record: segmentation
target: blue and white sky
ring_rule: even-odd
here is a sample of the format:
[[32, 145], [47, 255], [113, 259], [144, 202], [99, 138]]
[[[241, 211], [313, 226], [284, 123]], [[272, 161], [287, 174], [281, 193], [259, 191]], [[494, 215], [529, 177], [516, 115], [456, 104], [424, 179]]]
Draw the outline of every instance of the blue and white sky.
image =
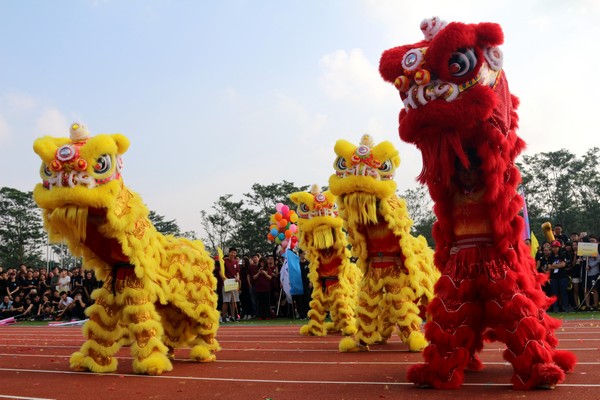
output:
[[141, 195], [149, 208], [177, 222], [183, 230], [201, 233], [200, 210], [208, 210], [220, 195], [231, 194], [239, 201], [254, 183], [269, 184], [286, 180], [299, 185], [326, 184], [333, 171], [333, 145], [340, 137], [357, 143], [362, 134], [371, 133], [377, 142], [390, 139], [399, 149], [402, 163], [396, 177], [400, 191], [417, 186], [415, 180], [421, 168], [421, 156], [413, 146], [400, 142], [397, 132], [397, 117], [402, 104], [396, 90], [379, 77], [378, 60], [383, 50], [422, 39], [419, 25], [422, 19], [437, 15], [447, 21], [500, 23], [505, 33], [504, 64], [511, 90], [521, 99], [519, 133], [528, 144], [527, 155], [566, 148], [578, 155], [600, 144], [598, 124], [600, 81], [596, 76], [600, 65], [600, 2], [596, 0], [497, 0], [493, 1], [399, 0], [226, 0], [218, 1], [172, 0], [25, 0], [0, 2], [0, 185], [29, 192], [39, 180], [39, 160], [31, 148], [35, 138], [44, 135], [67, 136], [70, 122], [83, 121], [92, 133], [123, 133], [131, 139], [131, 147], [125, 155], [125, 183]]

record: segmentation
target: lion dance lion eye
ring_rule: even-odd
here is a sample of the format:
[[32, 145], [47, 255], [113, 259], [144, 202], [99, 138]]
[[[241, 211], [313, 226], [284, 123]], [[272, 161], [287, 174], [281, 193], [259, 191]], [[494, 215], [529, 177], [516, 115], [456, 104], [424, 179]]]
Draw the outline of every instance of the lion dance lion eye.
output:
[[306, 213], [310, 211], [309, 207], [304, 203], [301, 203], [299, 206], [300, 211], [304, 213]]
[[460, 49], [456, 52], [452, 53], [452, 54], [448, 62], [448, 69], [451, 75], [455, 77], [460, 77], [464, 76], [470, 72], [473, 71], [477, 64], [477, 59], [475, 53], [473, 49]]
[[95, 172], [100, 173], [104, 173], [110, 170], [112, 165], [112, 160], [110, 155], [108, 154], [104, 154], [96, 160], [96, 165], [95, 163], [94, 168]]
[[392, 169], [392, 164], [391, 160], [386, 160], [385, 162], [380, 165], [378, 169], [383, 172], [390, 172]]
[[347, 165], [346, 161], [344, 157], [338, 157], [335, 164], [337, 169], [340, 170], [345, 170], [347, 169]]
[[42, 166], [42, 170], [45, 176], [50, 177], [54, 174], [53, 173], [50, 169], [46, 164], [43, 164]]

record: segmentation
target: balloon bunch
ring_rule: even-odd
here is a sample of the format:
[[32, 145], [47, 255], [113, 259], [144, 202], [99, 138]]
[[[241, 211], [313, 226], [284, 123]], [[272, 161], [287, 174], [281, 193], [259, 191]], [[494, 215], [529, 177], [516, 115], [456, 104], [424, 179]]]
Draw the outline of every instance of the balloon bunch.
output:
[[276, 203], [276, 213], [272, 215], [271, 214], [269, 232], [267, 236], [268, 240], [282, 246], [284, 249], [288, 247], [288, 243], [291, 249], [293, 249], [297, 246], [298, 240], [297, 234], [298, 228], [295, 223], [298, 221], [298, 216], [295, 211], [290, 209], [288, 206], [281, 203]]

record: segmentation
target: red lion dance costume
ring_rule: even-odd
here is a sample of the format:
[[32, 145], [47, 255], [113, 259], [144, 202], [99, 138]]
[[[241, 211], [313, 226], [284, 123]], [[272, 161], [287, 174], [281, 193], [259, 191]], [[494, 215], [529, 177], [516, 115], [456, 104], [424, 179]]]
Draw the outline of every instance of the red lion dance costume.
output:
[[[420, 23], [426, 40], [384, 51], [380, 63], [380, 73], [385, 80], [395, 84], [405, 105], [399, 116], [400, 139], [416, 145], [422, 151], [423, 169], [418, 179], [427, 185], [435, 204], [434, 211], [438, 219], [433, 228], [433, 235], [436, 241], [435, 263], [443, 275], [435, 286], [435, 298], [428, 307], [429, 320], [424, 331], [430, 344], [424, 351], [425, 364], [413, 366], [408, 373], [408, 379], [419, 386], [452, 389], [459, 388], [463, 382], [465, 369], [479, 370], [483, 367], [476, 353], [482, 350], [484, 339], [502, 341], [508, 346], [503, 356], [514, 368], [512, 382], [515, 389], [554, 388], [576, 364], [575, 356], [568, 352], [556, 350], [558, 341], [553, 332], [561, 324], [543, 311], [553, 302], [540, 290], [544, 277], [536, 273], [534, 263], [525, 244], [520, 240], [524, 222], [518, 214], [522, 206], [522, 199], [516, 192], [521, 176], [513, 162], [526, 144], [516, 135], [518, 98], [510, 94], [502, 65], [502, 54], [498, 46], [504, 41], [500, 25], [492, 23], [469, 24], [444, 22], [433, 18]], [[478, 175], [475, 185], [466, 184], [459, 175], [466, 172]]]

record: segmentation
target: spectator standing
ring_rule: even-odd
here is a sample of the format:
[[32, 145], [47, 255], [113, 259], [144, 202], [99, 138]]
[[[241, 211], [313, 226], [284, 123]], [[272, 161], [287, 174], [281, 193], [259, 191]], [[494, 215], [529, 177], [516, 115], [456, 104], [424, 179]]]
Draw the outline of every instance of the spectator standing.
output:
[[83, 291], [83, 282], [84, 276], [83, 274], [84, 272], [82, 268], [76, 268], [73, 272], [73, 274], [71, 278], [71, 293], [73, 293], [77, 292], [82, 293]]
[[577, 255], [578, 242], [572, 242], [572, 251], [573, 253], [571, 263], [571, 267], [568, 272], [571, 277], [571, 281], [573, 286], [573, 304], [576, 309], [579, 310], [581, 303], [581, 284], [583, 277], [582, 258]]
[[257, 315], [258, 306], [257, 304], [256, 293], [253, 276], [258, 272], [258, 263], [261, 257], [260, 253], [255, 253], [252, 257], [248, 277], [248, 281], [250, 288], [250, 293], [252, 305], [253, 312], [253, 316]]
[[271, 292], [272, 268], [268, 266], [267, 261], [262, 257], [258, 262], [256, 272], [253, 276], [254, 286], [256, 291], [257, 307], [257, 315], [260, 320], [266, 319], [270, 319], [270, 304]]
[[60, 272], [58, 267], [54, 267], [50, 274], [49, 273], [50, 281], [50, 286], [52, 290], [58, 290], [58, 280], [60, 276]]
[[559, 303], [563, 312], [568, 312], [572, 311], [568, 300], [567, 289], [569, 279], [566, 269], [567, 264], [565, 259], [561, 252], [561, 244], [557, 239], [551, 243], [551, 251], [552, 253], [549, 258], [550, 280], [552, 293], [556, 296], [556, 300], [552, 306], [552, 312], [560, 312]]
[[[587, 257], [587, 264], [586, 268], [587, 272], [587, 291], [585, 299], [586, 309], [593, 311], [597, 310], [599, 307], [599, 299], [597, 285], [598, 287], [598, 279], [600, 275], [600, 255], [594, 257]], [[589, 242], [598, 244], [598, 238], [593, 235], [589, 235]], [[593, 304], [590, 308], [590, 296], [593, 300]]]
[[94, 289], [96, 288], [97, 284], [93, 271], [85, 271], [85, 276], [83, 280], [83, 300], [89, 307], [93, 302], [91, 295]]
[[[541, 256], [537, 260], [537, 272], [544, 274], [549, 277], [550, 275], [550, 263], [551, 265], [550, 257], [552, 253], [549, 245], [543, 244], [541, 252]], [[549, 281], [548, 283], [547, 281], [542, 288], [546, 294], [546, 295], [550, 296], [552, 295]]]
[[7, 293], [6, 290], [6, 285], [8, 281], [8, 273], [4, 270], [0, 272], [0, 297], [2, 297]]
[[[239, 290], [225, 291], [225, 287], [223, 287], [223, 295], [222, 316], [223, 322], [227, 322], [239, 320], [239, 316], [237, 311], [237, 303], [239, 300]], [[225, 268], [225, 279], [236, 279], [239, 288], [240, 276], [239, 272], [240, 268], [237, 256], [237, 249], [232, 247], [229, 250], [229, 256], [224, 260]]]
[[37, 291], [40, 295], [46, 292], [49, 288], [48, 282], [48, 278], [45, 272], [43, 270], [38, 277]]
[[568, 240], [567, 236], [563, 233], [563, 229], [562, 225], [559, 223], [554, 225], [553, 231], [555, 239], [562, 243], [560, 245], [564, 245]]
[[62, 291], [69, 293], [71, 288], [71, 279], [66, 269], [64, 269], [60, 271], [58, 280], [57, 281], [57, 290], [60, 292], [64, 292]]
[[242, 263], [240, 266], [240, 294], [239, 294], [241, 306], [241, 311], [242, 319], [251, 319], [254, 313], [252, 305], [250, 289], [250, 266], [251, 262], [249, 257], [245, 256], [242, 261]]

